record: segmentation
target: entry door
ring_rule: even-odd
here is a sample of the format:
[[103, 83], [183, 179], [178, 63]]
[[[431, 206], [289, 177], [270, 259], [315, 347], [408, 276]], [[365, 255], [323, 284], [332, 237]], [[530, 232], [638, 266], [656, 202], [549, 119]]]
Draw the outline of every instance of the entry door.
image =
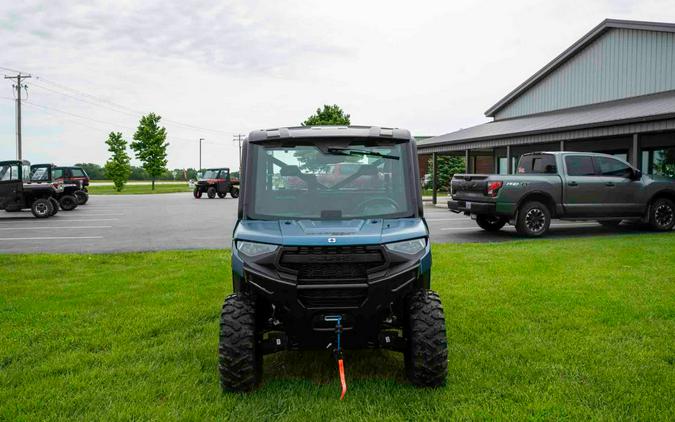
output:
[[596, 173], [593, 161], [590, 156], [583, 156], [565, 155], [566, 176], [563, 187], [564, 197], [564, 204], [567, 215], [575, 217], [584, 217], [601, 216], [603, 212], [603, 201], [600, 194], [603, 190], [605, 183]]
[[640, 201], [641, 193], [644, 187], [641, 180], [634, 180], [632, 177], [634, 173], [633, 169], [626, 163], [616, 159], [607, 157], [596, 157], [594, 158], [597, 171], [604, 184], [602, 195], [604, 213], [608, 216], [632, 216], [641, 215], [644, 211], [645, 206]]
[[19, 166], [13, 163], [12, 165], [0, 166], [0, 210], [15, 205], [18, 200], [21, 193], [22, 183], [23, 183], [19, 174]]

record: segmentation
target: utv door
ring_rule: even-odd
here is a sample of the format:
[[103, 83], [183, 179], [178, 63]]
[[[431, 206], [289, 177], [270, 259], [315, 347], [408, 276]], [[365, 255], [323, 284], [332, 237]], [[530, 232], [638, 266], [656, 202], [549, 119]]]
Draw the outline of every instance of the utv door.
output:
[[643, 184], [641, 180], [634, 180], [633, 175], [633, 169], [625, 163], [610, 157], [594, 157], [595, 166], [600, 178], [603, 183], [601, 196], [604, 215], [609, 216], [638, 216], [642, 214], [645, 206], [640, 200], [640, 195], [643, 190]]
[[220, 171], [217, 177], [217, 191], [221, 193], [228, 193], [229, 191], [229, 171], [225, 170], [220, 170]]
[[597, 175], [592, 157], [588, 156], [581, 156], [569, 155], [564, 157], [566, 172], [565, 182], [563, 187], [564, 197], [564, 205], [567, 215], [573, 217], [599, 217], [603, 215], [603, 201], [601, 195], [605, 187], [605, 183], [603, 179]]
[[18, 164], [13, 164], [0, 167], [0, 209], [6, 209], [16, 207], [23, 207], [22, 193], [23, 183], [20, 174], [20, 168]]

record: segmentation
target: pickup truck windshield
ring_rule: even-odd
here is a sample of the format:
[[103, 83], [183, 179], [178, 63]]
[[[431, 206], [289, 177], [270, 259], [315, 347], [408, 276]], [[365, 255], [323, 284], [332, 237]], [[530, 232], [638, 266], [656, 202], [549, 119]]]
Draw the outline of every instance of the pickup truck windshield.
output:
[[330, 148], [308, 145], [275, 147], [262, 145], [250, 145], [252, 164], [249, 188], [253, 190], [248, 212], [251, 219], [330, 219], [403, 217], [414, 215], [414, 204], [410, 196], [410, 183], [415, 183], [409, 172], [409, 158], [407, 143], [383, 146], [368, 146], [361, 144], [353, 144], [348, 147]]

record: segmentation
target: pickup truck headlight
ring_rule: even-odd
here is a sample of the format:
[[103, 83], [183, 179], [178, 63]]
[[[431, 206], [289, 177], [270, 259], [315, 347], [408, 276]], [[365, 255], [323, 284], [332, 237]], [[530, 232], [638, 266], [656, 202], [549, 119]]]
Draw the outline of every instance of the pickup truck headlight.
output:
[[237, 241], [236, 244], [238, 251], [248, 256], [253, 257], [264, 254], [274, 252], [278, 247], [278, 245], [268, 244], [246, 241]]
[[422, 251], [426, 246], [426, 239], [422, 238], [410, 240], [400, 242], [390, 243], [385, 245], [387, 249], [393, 252], [401, 253], [405, 254], [414, 255]]

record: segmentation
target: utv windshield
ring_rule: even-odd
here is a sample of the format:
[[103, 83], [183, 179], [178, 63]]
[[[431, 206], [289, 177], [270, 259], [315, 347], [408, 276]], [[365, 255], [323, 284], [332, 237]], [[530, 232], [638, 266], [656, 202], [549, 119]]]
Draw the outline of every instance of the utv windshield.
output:
[[320, 143], [294, 146], [293, 147], [250, 144], [251, 163], [250, 178], [252, 182], [247, 214], [253, 219], [303, 219], [395, 218], [413, 216], [415, 207], [411, 186], [414, 182], [410, 170], [410, 158], [407, 144], [376, 145], [369, 141], [367, 146], [362, 140], [334, 147]]
[[202, 175], [201, 178], [206, 179], [214, 179], [218, 178], [219, 170], [205, 170]]

